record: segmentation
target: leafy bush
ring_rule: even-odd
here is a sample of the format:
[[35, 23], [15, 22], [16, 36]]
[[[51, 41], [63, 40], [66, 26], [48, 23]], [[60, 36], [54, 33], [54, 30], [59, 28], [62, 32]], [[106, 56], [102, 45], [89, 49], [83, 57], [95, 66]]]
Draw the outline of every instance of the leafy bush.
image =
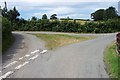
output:
[[11, 28], [11, 24], [6, 18], [2, 17], [2, 52], [3, 52], [8, 48], [11, 43], [12, 39]]
[[73, 20], [74, 21], [64, 20], [61, 21], [57, 20], [52, 20], [52, 21], [47, 19], [43, 20], [39, 19], [37, 20], [29, 20], [23, 23], [24, 22], [17, 22], [15, 27], [13, 27], [13, 30], [28, 31], [47, 31], [62, 32], [72, 32], [87, 33], [107, 33], [116, 32], [120, 31], [120, 19], [112, 19], [105, 21], [96, 21], [98, 22], [90, 21], [92, 22], [87, 22], [84, 24], [83, 24], [79, 22], [79, 23]]

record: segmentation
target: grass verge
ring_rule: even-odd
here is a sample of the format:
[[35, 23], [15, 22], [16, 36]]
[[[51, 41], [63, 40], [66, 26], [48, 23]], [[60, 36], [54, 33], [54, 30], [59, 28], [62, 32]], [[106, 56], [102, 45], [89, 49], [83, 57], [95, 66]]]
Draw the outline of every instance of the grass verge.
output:
[[104, 59], [107, 69], [108, 75], [109, 73], [110, 78], [120, 78], [119, 76], [120, 74], [118, 74], [120, 71], [119, 66], [120, 68], [119, 63], [120, 63], [119, 56], [118, 56], [116, 51], [116, 47], [115, 43], [111, 43], [113, 44], [108, 45], [105, 51]]
[[96, 38], [92, 36], [83, 37], [73, 36], [61, 34], [33, 34], [40, 38], [44, 40], [47, 44], [46, 45], [47, 48], [51, 50], [55, 48], [59, 47], [70, 44], [79, 42], [91, 39]]

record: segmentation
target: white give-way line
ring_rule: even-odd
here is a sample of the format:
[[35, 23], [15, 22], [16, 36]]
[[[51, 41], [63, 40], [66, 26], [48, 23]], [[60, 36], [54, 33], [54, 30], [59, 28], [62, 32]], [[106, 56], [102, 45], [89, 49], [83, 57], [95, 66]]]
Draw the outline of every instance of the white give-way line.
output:
[[13, 71], [10, 71], [6, 73], [0, 77], [0, 80], [2, 80], [2, 78], [6, 78], [7, 77], [13, 73]]
[[29, 60], [33, 60], [37, 58], [39, 55], [36, 55], [30, 58], [29, 59]]
[[38, 50], [34, 50], [36, 51], [31, 52], [31, 54], [34, 54], [40, 51]]
[[10, 63], [4, 67], [2, 68], [6, 68], [18, 62], [19, 61], [14, 61]]
[[[40, 54], [36, 54], [36, 55], [32, 57], [30, 57], [32, 54], [34, 54], [40, 52], [38, 53], [43, 54], [47, 52], [47, 50], [41, 50], [43, 51], [37, 50], [34, 51], [29, 54], [27, 54], [24, 56], [19, 58], [18, 61], [14, 61], [10, 63], [4, 67], [2, 68], [4, 69], [9, 67], [15, 64], [19, 61], [26, 57], [29, 57], [31, 58], [27, 59], [29, 60], [27, 61], [22, 64], [19, 65], [14, 68], [16, 70], [20, 69], [21, 68], [30, 62], [28, 61], [30, 60], [33, 60], [37, 58], [39, 55]], [[8, 72], [1, 76], [0, 75], [0, 80], [3, 78], [6, 78], [15, 72], [13, 71], [8, 71]], [[1, 72], [2, 72], [2, 71], [1, 70]]]
[[47, 50], [44, 50], [40, 52], [42, 54], [47, 52]]
[[28, 61], [26, 62], [23, 63], [23, 64], [16, 67], [15, 68], [15, 69], [19, 69], [29, 63]]

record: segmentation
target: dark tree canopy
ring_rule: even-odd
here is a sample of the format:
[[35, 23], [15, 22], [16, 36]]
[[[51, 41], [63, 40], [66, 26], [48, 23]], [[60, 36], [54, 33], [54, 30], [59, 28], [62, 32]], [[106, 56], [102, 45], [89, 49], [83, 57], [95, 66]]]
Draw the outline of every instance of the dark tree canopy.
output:
[[31, 19], [31, 20], [36, 21], [37, 19], [34, 15]]
[[104, 9], [100, 9], [98, 10], [94, 13], [91, 14], [91, 16], [95, 21], [98, 20], [104, 20], [105, 18], [105, 10]]
[[91, 14], [91, 18], [95, 20], [96, 21], [101, 20], [105, 20], [112, 19], [118, 17], [116, 9], [113, 7], [109, 7], [108, 9], [104, 10], [105, 9], [100, 9]]
[[108, 7], [110, 8], [106, 9], [105, 14], [106, 12], [106, 18], [108, 19], [112, 19], [117, 17], [118, 16], [117, 13], [116, 9], [113, 7]]
[[11, 22], [16, 21], [17, 17], [20, 16], [20, 12], [19, 14], [18, 9], [17, 11], [15, 6], [13, 9], [14, 10], [9, 10], [7, 13], [7, 17]]
[[42, 19], [48, 19], [46, 14], [45, 13], [42, 17]]
[[57, 14], [52, 14], [50, 17], [50, 19], [57, 19], [57, 16], [56, 18]]

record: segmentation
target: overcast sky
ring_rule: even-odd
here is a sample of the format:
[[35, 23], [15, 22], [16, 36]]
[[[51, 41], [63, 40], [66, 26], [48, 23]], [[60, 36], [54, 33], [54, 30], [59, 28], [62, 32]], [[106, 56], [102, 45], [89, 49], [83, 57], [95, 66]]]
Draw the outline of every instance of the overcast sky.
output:
[[102, 8], [103, 9], [105, 9], [111, 6], [115, 7], [118, 11], [118, 1], [120, 0], [89, 0], [89, 3], [88, 0], [0, 0], [0, 6], [4, 7], [4, 1], [8, 2], [7, 3], [8, 9], [12, 9], [15, 5], [17, 9], [20, 13], [20, 17], [22, 17], [26, 19], [28, 19], [32, 17], [32, 16], [36, 16], [37, 18], [41, 18], [43, 14], [47, 14], [48, 15], [48, 19], [52, 14], [57, 14], [58, 19], [59, 18], [63, 18], [68, 17], [72, 18], [76, 19], [74, 18], [85, 19], [90, 19], [90, 14], [95, 11]]

